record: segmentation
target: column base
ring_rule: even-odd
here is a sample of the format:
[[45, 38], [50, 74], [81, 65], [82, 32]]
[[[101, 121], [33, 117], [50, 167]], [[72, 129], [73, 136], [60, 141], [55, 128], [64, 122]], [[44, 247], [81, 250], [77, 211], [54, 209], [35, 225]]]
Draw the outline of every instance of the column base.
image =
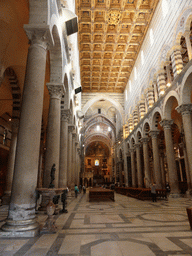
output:
[[11, 192], [7, 191], [6, 190], [2, 198], [2, 204], [5, 205], [9, 205], [10, 203], [11, 196]]
[[39, 222], [38, 224], [36, 217], [35, 219], [27, 220], [17, 220], [19, 221], [13, 220], [15, 221], [7, 219], [5, 224], [1, 227], [0, 233], [0, 237], [34, 237], [38, 235], [39, 233]]

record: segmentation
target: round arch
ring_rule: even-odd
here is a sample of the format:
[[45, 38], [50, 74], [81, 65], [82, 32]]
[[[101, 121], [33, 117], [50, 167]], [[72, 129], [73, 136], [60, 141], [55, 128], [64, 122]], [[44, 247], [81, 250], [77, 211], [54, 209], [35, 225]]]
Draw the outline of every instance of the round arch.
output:
[[162, 112], [160, 108], [158, 107], [156, 107], [153, 111], [152, 115], [151, 130], [157, 130], [158, 126], [159, 118], [162, 119]]
[[166, 96], [164, 101], [163, 110], [163, 118], [170, 120], [171, 118], [171, 113], [175, 100], [177, 101], [177, 105], [179, 105], [179, 101], [180, 102], [178, 94], [174, 91], [170, 91]]
[[63, 72], [62, 54], [60, 38], [58, 28], [55, 24], [52, 29], [52, 34], [54, 42], [54, 46], [51, 47], [50, 52], [50, 82], [61, 83], [63, 82]]
[[185, 74], [182, 80], [181, 85], [181, 99], [180, 104], [187, 104], [191, 103], [191, 99], [192, 85], [191, 80], [192, 82], [192, 67], [191, 65]]
[[117, 102], [110, 97], [106, 95], [101, 94], [97, 96], [96, 96], [91, 99], [84, 105], [83, 110], [82, 108], [83, 113], [86, 113], [91, 106], [96, 102], [104, 99], [105, 100], [106, 100], [113, 104], [120, 114], [121, 119], [123, 122], [124, 112], [123, 108], [120, 104], [120, 103]]
[[142, 137], [148, 136], [148, 131], [149, 131], [151, 126], [149, 120], [150, 119], [145, 119], [144, 124], [143, 122], [142, 133]]

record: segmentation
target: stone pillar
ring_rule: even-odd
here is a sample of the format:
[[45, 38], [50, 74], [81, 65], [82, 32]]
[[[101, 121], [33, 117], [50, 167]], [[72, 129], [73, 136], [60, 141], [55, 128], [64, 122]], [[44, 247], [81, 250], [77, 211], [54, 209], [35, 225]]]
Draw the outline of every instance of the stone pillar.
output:
[[43, 187], [42, 172], [43, 174], [42, 166], [44, 154], [44, 144], [42, 139], [41, 138], [41, 143], [39, 153], [39, 160], [38, 171], [38, 175], [37, 186], [38, 188], [42, 188]]
[[44, 187], [48, 189], [51, 180], [50, 175], [51, 169], [53, 164], [55, 164], [56, 169], [55, 173], [55, 177], [54, 184], [56, 188], [58, 188], [59, 174], [59, 167], [60, 145], [60, 110], [61, 98], [64, 92], [64, 88], [63, 84], [55, 84], [49, 83], [47, 85], [50, 95], [50, 101], [49, 114], [47, 132], [46, 151], [45, 160], [44, 181]]
[[139, 121], [138, 111], [138, 107], [136, 106], [133, 112], [133, 123], [134, 127], [136, 127]]
[[143, 98], [141, 101], [140, 99], [139, 106], [139, 112], [140, 120], [144, 117], [146, 113], [145, 108], [145, 101]]
[[70, 115], [70, 110], [61, 110], [61, 124], [60, 143], [60, 150], [59, 175], [59, 188], [62, 188], [67, 186], [67, 176], [68, 158], [68, 123]]
[[49, 32], [48, 28], [32, 28], [31, 25], [25, 25], [25, 29], [30, 39], [30, 45], [28, 51], [28, 55], [26, 67], [26, 72], [23, 92], [21, 113], [17, 144], [15, 163], [15, 169], [13, 179], [12, 191], [8, 217], [5, 224], [2, 226], [2, 230], [7, 232], [5, 234], [10, 237], [32, 237], [37, 235], [39, 230], [39, 225], [36, 220], [35, 210], [36, 196], [36, 192], [38, 169], [39, 151], [40, 145], [41, 127], [43, 104], [44, 83], [47, 51], [47, 44], [46, 37]]
[[156, 184], [158, 189], [160, 189], [162, 188], [161, 181], [161, 176], [160, 161], [159, 154], [158, 141], [158, 137], [159, 131], [150, 131], [149, 135], [151, 136], [152, 140], [153, 159], [153, 169], [154, 167], [153, 174], [154, 181]]
[[166, 146], [167, 161], [169, 174], [169, 183], [171, 188], [171, 192], [172, 196], [177, 196], [179, 193], [178, 179], [177, 170], [175, 159], [175, 155], [174, 150], [172, 138], [171, 125], [173, 124], [173, 120], [167, 120], [165, 119], [161, 121], [160, 124], [164, 129], [165, 142]]
[[147, 102], [149, 110], [151, 108], [152, 108], [155, 102], [154, 93], [154, 89], [151, 85], [147, 90]]
[[174, 78], [182, 71], [183, 67], [183, 63], [182, 59], [181, 52], [179, 49], [175, 48], [172, 53], [171, 55], [172, 65], [174, 76]]
[[160, 96], [164, 95], [166, 88], [165, 76], [165, 72], [163, 68], [162, 70], [159, 70], [157, 76], [157, 78], [158, 92], [159, 96]]
[[182, 114], [183, 128], [184, 130], [186, 147], [187, 155], [188, 162], [189, 172], [187, 176], [188, 187], [191, 191], [192, 183], [192, 123], [191, 116], [192, 108], [192, 104], [183, 104], [176, 108], [176, 109], [178, 112]]
[[78, 169], [79, 165], [78, 158], [78, 149], [77, 151], [78, 146], [78, 142], [76, 140], [75, 145], [75, 165], [74, 163], [75, 169], [74, 167], [75, 171], [75, 184], [79, 185], [78, 174]]
[[76, 156], [76, 141], [77, 135], [76, 133], [72, 133], [72, 165], [71, 180], [71, 186], [74, 187], [75, 185], [75, 172]]
[[131, 156], [131, 164], [132, 178], [132, 187], [136, 187], [136, 171], [135, 156], [135, 150], [133, 147], [131, 150], [130, 148]]
[[166, 86], [169, 87], [171, 86], [172, 80], [170, 67], [170, 63], [169, 61], [166, 65], [167, 78], [167, 82]]
[[142, 170], [141, 160], [140, 147], [141, 146], [139, 142], [138, 144], [135, 144], [136, 149], [136, 153], [137, 169], [137, 173], [138, 183], [138, 187], [141, 188], [143, 187], [143, 183]]
[[77, 147], [77, 176], [78, 184], [80, 184], [80, 177], [81, 165], [81, 161], [80, 157], [81, 153], [80, 147]]
[[124, 165], [124, 176], [125, 186], [128, 187], [128, 172], [127, 161], [127, 157], [126, 148], [127, 144], [125, 140], [123, 142], [124, 150], [123, 151]]
[[191, 32], [190, 31], [186, 31], [184, 34], [184, 35], [186, 42], [187, 49], [189, 60], [189, 62], [192, 58], [192, 48], [191, 44], [190, 35]]
[[149, 139], [148, 137], [143, 137], [141, 140], [143, 144], [143, 149], [144, 165], [144, 172], [145, 178], [144, 176], [145, 183], [145, 187], [148, 188], [149, 188], [151, 183], [150, 176], [150, 170], [149, 155], [148, 143]]
[[14, 121], [13, 120], [12, 127], [12, 134], [10, 147], [8, 161], [7, 171], [6, 180], [6, 189], [5, 194], [6, 200], [10, 200], [12, 185], [13, 176], [14, 172], [15, 158], [16, 149], [17, 141], [17, 137], [19, 125], [19, 121], [18, 119]]
[[71, 184], [72, 182], [72, 133], [74, 130], [74, 125], [68, 125], [68, 170], [67, 175], [68, 179], [68, 183], [67, 183], [69, 188], [73, 187], [72, 186]]
[[160, 149], [160, 163], [161, 171], [162, 177], [161, 175], [162, 179], [162, 188], [165, 189], [166, 185], [166, 178], [164, 164], [164, 150], [162, 149]]
[[128, 128], [130, 134], [134, 128], [133, 125], [133, 120], [132, 115], [130, 115], [128, 121]]

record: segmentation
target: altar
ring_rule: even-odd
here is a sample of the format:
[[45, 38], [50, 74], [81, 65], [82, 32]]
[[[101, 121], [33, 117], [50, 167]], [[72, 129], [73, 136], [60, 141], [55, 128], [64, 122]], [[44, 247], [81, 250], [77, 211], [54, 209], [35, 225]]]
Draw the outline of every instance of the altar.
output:
[[99, 188], [93, 188], [89, 189], [89, 202], [96, 201], [107, 201], [112, 200], [110, 201], [115, 201], [114, 196], [114, 191], [109, 189]]

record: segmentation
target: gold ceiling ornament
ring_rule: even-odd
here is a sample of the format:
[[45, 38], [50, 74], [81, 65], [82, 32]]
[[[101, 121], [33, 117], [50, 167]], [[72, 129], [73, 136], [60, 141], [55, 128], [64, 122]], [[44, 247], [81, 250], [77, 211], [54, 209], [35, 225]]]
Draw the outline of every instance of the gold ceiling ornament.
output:
[[110, 10], [108, 13], [108, 24], [116, 25], [119, 24], [120, 20], [122, 15], [121, 16], [121, 11], [117, 10]]

